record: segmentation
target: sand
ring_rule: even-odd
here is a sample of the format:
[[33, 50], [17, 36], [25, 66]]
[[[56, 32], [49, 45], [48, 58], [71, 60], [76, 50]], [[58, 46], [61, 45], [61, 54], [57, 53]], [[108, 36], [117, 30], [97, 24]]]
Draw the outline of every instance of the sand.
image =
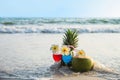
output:
[[[74, 72], [67, 67], [65, 66], [63, 66], [59, 68], [57, 67], [61, 64], [55, 64], [51, 66], [51, 70], [53, 71], [53, 75], [51, 79], [49, 80], [106, 80], [101, 77], [97, 77], [96, 74], [95, 70], [90, 71], [81, 73], [79, 72]], [[41, 80], [41, 79], [40, 78], [40, 80]], [[43, 78], [43, 80], [44, 80], [44, 79]], [[45, 80], [46, 80], [46, 79], [45, 78]]]
[[[69, 76], [65, 77], [60, 77], [58, 76], [59, 77], [50, 78], [46, 78], [36, 79], [39, 80], [106, 80], [101, 78], [96, 77], [92, 77], [81, 75], [80, 76], [76, 76], [72, 77], [74, 76], [71, 76], [67, 77]], [[0, 80], [35, 80], [33, 79], [24, 79], [10, 78], [0, 78]]]
[[[57, 44], [61, 46], [63, 34], [0, 34], [0, 80], [26, 80], [23, 78], [26, 78], [30, 80], [51, 80], [49, 79], [58, 80], [103, 80], [102, 78], [115, 80], [120, 79], [120, 75], [112, 74], [108, 72], [107, 71], [108, 67], [112, 68], [115, 70], [113, 72], [117, 71], [120, 72], [120, 66], [119, 68], [120, 60], [120, 48], [119, 50], [120, 42], [120, 34], [103, 34], [97, 33], [99, 34], [80, 34], [79, 37], [79, 44], [78, 49], [83, 49], [86, 53], [87, 55], [91, 57], [96, 61], [100, 63], [97, 67], [95, 71], [97, 74], [93, 75], [95, 74], [92, 75], [92, 72], [91, 72], [86, 75], [87, 74], [71, 75], [66, 75], [68, 71], [67, 72], [63, 70], [62, 72], [66, 72], [65, 75], [59, 75], [62, 73], [58, 73], [58, 75], [53, 74], [51, 72], [49, 69], [49, 68], [54, 62], [52, 56], [52, 54], [50, 50], [50, 46], [53, 44]], [[101, 63], [102, 64], [104, 65], [101, 66]], [[50, 77], [51, 75], [53, 76], [51, 77]]]
[[106, 80], [101, 78], [95, 77], [93, 77], [82, 75], [78, 76], [71, 76], [67, 77], [69, 76], [64, 77], [60, 77], [58, 76], [59, 77], [54, 77], [53, 80]]

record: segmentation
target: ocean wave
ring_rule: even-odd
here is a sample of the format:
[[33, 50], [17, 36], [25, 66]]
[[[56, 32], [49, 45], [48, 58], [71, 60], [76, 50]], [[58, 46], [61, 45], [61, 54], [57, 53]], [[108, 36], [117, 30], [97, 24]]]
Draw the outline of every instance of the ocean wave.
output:
[[120, 18], [0, 18], [0, 24], [5, 25], [35, 25], [50, 24], [120, 24]]
[[14, 25], [14, 23], [12, 22], [4, 22], [0, 24], [7, 25]]
[[114, 26], [116, 25], [109, 25], [111, 26], [105, 25], [88, 25], [84, 26], [86, 25], [82, 26], [84, 25], [78, 26], [80, 25], [70, 27], [69, 25], [64, 26], [63, 24], [63, 26], [55, 25], [40, 26], [26, 25], [28, 26], [0, 26], [0, 33], [13, 33], [11, 34], [18, 33], [64, 33], [65, 30], [69, 28], [71, 29], [75, 29], [80, 33], [120, 33], [120, 26], [118, 25]]

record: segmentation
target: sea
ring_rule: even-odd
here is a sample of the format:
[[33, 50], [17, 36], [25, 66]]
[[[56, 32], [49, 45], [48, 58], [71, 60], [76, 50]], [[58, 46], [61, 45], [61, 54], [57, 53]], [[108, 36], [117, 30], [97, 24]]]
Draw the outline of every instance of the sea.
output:
[[[75, 74], [84, 75], [103, 78], [107, 80], [120, 80], [120, 28], [120, 18], [46, 18], [42, 17], [38, 18], [27, 18], [5, 17], [7, 18], [0, 17], [0, 80], [52, 80], [53, 77], [57, 75], [57, 76], [61, 76], [65, 74], [74, 76]], [[70, 71], [66, 68], [61, 68], [58, 70], [56, 70], [56, 66], [54, 65], [58, 64], [53, 60], [52, 53], [50, 50], [51, 45], [53, 44], [57, 44], [62, 47], [62, 40], [64, 33], [66, 29], [76, 29], [79, 33], [79, 42], [78, 49], [83, 49], [86, 53], [88, 56], [92, 57], [95, 62], [95, 65], [93, 71], [82, 73], [75, 73]]]
[[0, 21], [0, 33], [12, 33], [10, 34], [19, 33], [62, 33], [66, 30], [64, 29], [71, 28], [76, 29], [81, 33], [120, 33], [120, 18], [41, 18], [43, 17], [39, 18], [2, 18], [1, 16]]

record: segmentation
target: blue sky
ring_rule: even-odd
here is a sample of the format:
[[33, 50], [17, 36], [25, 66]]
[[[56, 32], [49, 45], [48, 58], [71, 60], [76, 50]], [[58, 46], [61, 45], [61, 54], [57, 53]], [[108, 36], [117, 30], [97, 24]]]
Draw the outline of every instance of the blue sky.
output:
[[0, 0], [0, 17], [83, 17], [81, 18], [86, 17], [120, 17], [120, 0]]

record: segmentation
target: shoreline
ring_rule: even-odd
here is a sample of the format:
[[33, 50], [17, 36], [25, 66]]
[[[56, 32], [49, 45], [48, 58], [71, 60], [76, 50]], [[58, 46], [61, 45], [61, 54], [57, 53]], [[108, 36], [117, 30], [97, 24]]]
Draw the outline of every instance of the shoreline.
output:
[[84, 75], [80, 75], [78, 76], [55, 76], [51, 78], [45, 78], [31, 79], [26, 79], [12, 78], [0, 78], [0, 80], [107, 80], [102, 78], [91, 76]]
[[80, 75], [78, 76], [67, 76], [63, 77], [57, 76], [52, 79], [54, 80], [107, 80], [102, 78], [92, 76]]
[[[69, 75], [67, 76], [62, 74], [62, 73], [58, 71], [57, 70], [55, 74], [53, 74], [55, 68], [51, 68], [53, 69], [52, 72], [49, 68], [54, 62], [52, 56], [52, 55], [49, 49], [52, 44], [60, 44], [61, 46], [62, 40], [62, 34], [1, 34], [0, 37], [1, 38], [0, 41], [1, 42], [0, 47], [0, 58], [1, 60], [0, 65], [1, 63], [0, 69], [1, 73], [0, 74], [0, 80], [53, 80], [67, 80], [65, 79], [72, 80], [95, 80], [114, 79], [120, 79], [120, 75], [119, 74], [115, 74], [116, 70], [118, 73], [120, 70], [119, 66], [120, 52], [119, 46], [120, 44], [120, 34], [112, 34], [100, 33], [94, 34], [83, 34], [79, 35], [79, 44], [78, 49], [83, 49], [86, 51], [87, 55], [91, 56], [98, 64], [96, 69], [94, 70], [96, 71], [85, 73], [81, 73], [78, 75], [73, 73], [69, 71], [65, 68], [62, 68], [59, 70]], [[113, 71], [113, 73], [109, 72], [109, 69]], [[12, 76], [9, 75], [13, 74], [12, 75]], [[95, 74], [93, 73], [96, 72]]]
[[13, 78], [0, 78], [0, 80], [35, 80], [33, 79], [25, 79]]
[[[82, 73], [78, 72], [74, 72], [67, 67], [62, 67], [58, 69], [58, 66], [60, 65], [55, 65], [51, 66], [51, 71], [53, 71], [53, 75], [52, 75], [50, 80], [107, 80], [101, 77], [98, 77], [96, 72], [93, 70], [94, 71], [90, 71]], [[47, 80], [49, 80], [48, 78]], [[40, 80], [41, 80], [41, 79], [40, 78]], [[43, 80], [44, 80], [44, 79], [43, 78]], [[45, 80], [46, 80], [46, 79], [45, 78]]]

